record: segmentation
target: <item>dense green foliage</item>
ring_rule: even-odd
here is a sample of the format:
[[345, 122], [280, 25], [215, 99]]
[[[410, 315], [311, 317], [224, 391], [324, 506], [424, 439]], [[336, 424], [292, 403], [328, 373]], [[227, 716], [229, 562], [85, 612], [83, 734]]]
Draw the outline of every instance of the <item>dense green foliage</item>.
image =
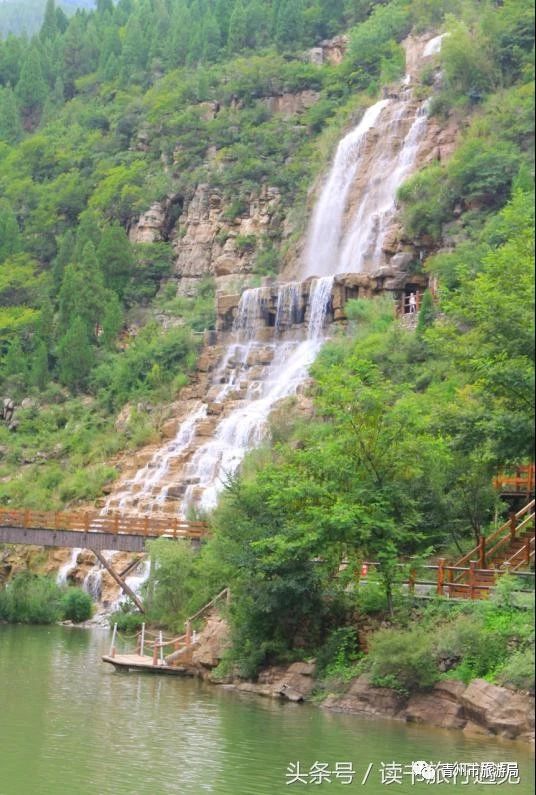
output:
[[[123, 431], [111, 433], [118, 410], [138, 400], [159, 404], [173, 397], [194, 367], [200, 332], [213, 326], [213, 284], [202, 279], [196, 296], [178, 298], [171, 274], [172, 240], [133, 245], [127, 232], [152, 201], [170, 199], [172, 226], [199, 184], [207, 184], [222, 196], [224, 217], [230, 224], [244, 213], [262, 186], [279, 189], [282, 205], [268, 235], [237, 238], [238, 252], [255, 254], [257, 275], [275, 275], [284, 258], [283, 221], [302, 233], [307, 192], [345, 126], [356, 121], [381, 87], [403, 74], [402, 39], [411, 31], [444, 30], [443, 50], [416, 89], [438, 119], [461, 130], [456, 153], [417, 172], [399, 191], [405, 231], [430, 253], [421, 267], [440, 284], [435, 297], [427, 293], [414, 336], [393, 322], [391, 304], [359, 301], [349, 305], [349, 329], [326, 346], [313, 369], [314, 417], [306, 423], [293, 417], [291, 399], [274, 418], [271, 439], [247, 460], [241, 474], [232, 480], [213, 519], [214, 536], [198, 556], [162, 541], [152, 547], [156, 563], [147, 587], [151, 618], [181, 630], [183, 620], [228, 584], [232, 590], [230, 664], [249, 675], [268, 661], [318, 653], [324, 672], [356, 665], [355, 616], [378, 605], [393, 617], [398, 609], [397, 561], [416, 562], [431, 554], [466, 548], [504, 511], [490, 486], [494, 471], [530, 457], [533, 443], [533, 10], [529, 0], [477, 1], [269, 0], [98, 0], [96, 13], [79, 12], [68, 21], [49, 1], [40, 34], [31, 40], [10, 36], [0, 43], [0, 374], [2, 391], [15, 397], [38, 396], [41, 404], [18, 411], [16, 434], [1, 425], [0, 503], [56, 508], [69, 501], [95, 498], [116, 472], [104, 462], [119, 449], [149, 440], [158, 430], [158, 412], [133, 411]], [[476, 646], [459, 661], [459, 676], [486, 675], [514, 683], [524, 681], [528, 662], [524, 640], [509, 659], [505, 651], [513, 637], [498, 627], [510, 607], [460, 615], [444, 628], [450, 651], [458, 647], [471, 620]], [[369, 662], [375, 681], [406, 687], [431, 684], [437, 675], [439, 647], [431, 646], [424, 632], [397, 628], [376, 637]], [[303, 50], [342, 30], [349, 33], [348, 53], [339, 65], [312, 63]], [[272, 111], [271, 97], [314, 91], [317, 102], [295, 115]], [[376, 560], [379, 584], [366, 593], [353, 587], [362, 560]], [[158, 313], [179, 320], [165, 332]]]
[[62, 620], [70, 620], [76, 622], [81, 622], [91, 617], [92, 611], [92, 600], [84, 591], [74, 587], [62, 588], [56, 584], [54, 580], [49, 577], [33, 574], [29, 572], [23, 572], [14, 576], [6, 587], [0, 591], [0, 619], [15, 623], [47, 624]]
[[[94, 487], [60, 489], [52, 496], [40, 483], [57, 483], [54, 459], [68, 472], [95, 463], [103, 412], [117, 412], [126, 402], [147, 399], [158, 405], [184, 384], [193, 366], [202, 331], [214, 324], [212, 285], [202, 279], [197, 296], [173, 299], [175, 282], [171, 277], [172, 248], [169, 241], [132, 245], [126, 232], [152, 201], [174, 195], [169, 223], [173, 223], [198, 184], [208, 182], [223, 194], [225, 215], [231, 223], [258, 193], [259, 185], [276, 186], [283, 194], [286, 211], [306, 194], [310, 181], [329, 153], [332, 137], [370, 98], [354, 94], [356, 88], [376, 91], [376, 78], [351, 77], [347, 67], [319, 67], [304, 60], [301, 49], [357, 22], [368, 25], [382, 5], [369, 2], [228, 2], [224, 0], [208, 5], [187, 0], [99, 2], [93, 14], [82, 10], [69, 19], [49, 0], [40, 34], [30, 40], [9, 35], [0, 46], [0, 392], [18, 401], [31, 394], [41, 404], [41, 418], [33, 421], [43, 444], [48, 415], [58, 413], [52, 404], [59, 402], [75, 414], [79, 392], [89, 394], [92, 443], [62, 456], [44, 446], [35, 489], [25, 489], [37, 466], [11, 480], [24, 458], [32, 465], [34, 441], [23, 412], [18, 411], [17, 441], [5, 434], [9, 449], [0, 494], [1, 502], [56, 507], [64, 500], [94, 497], [109, 475], [93, 480]], [[281, 261], [282, 212], [268, 235], [237, 240], [238, 251], [255, 251], [257, 274], [275, 274]], [[300, 116], [272, 113], [266, 99], [281, 92], [319, 91], [319, 102]], [[165, 331], [153, 319], [158, 312], [183, 322], [181, 328]], [[374, 62], [376, 75], [388, 57], [384, 51]], [[398, 52], [392, 63], [402, 68]], [[105, 473], [104, 454], [98, 464]], [[329, 119], [332, 129], [323, 134]]]
[[[315, 652], [326, 635], [365, 608], [375, 594], [348, 590], [363, 559], [378, 561], [381, 608], [396, 609], [397, 560], [406, 558], [415, 566], [427, 553], [466, 549], [478, 535], [493, 530], [495, 511], [503, 510], [491, 486], [492, 475], [500, 467], [526, 459], [533, 446], [533, 407], [530, 395], [533, 376], [533, 330], [532, 203], [530, 194], [517, 191], [508, 205], [481, 231], [483, 246], [472, 268], [459, 266], [452, 288], [444, 283], [438, 312], [431, 312], [415, 336], [393, 322], [391, 306], [383, 301], [358, 301], [348, 307], [354, 329], [325, 346], [313, 368], [315, 419], [306, 423], [292, 419], [291, 403], [274, 416], [271, 446], [251, 454], [242, 474], [233, 480], [212, 520], [216, 533], [194, 565], [188, 592], [188, 572], [181, 581], [190, 605], [194, 603], [198, 581], [211, 582], [213, 592], [229, 584], [234, 595], [230, 615], [234, 636], [235, 663], [248, 675], [261, 664], [276, 657]], [[406, 668], [436, 671], [425, 637], [415, 638]], [[398, 659], [392, 648], [402, 648], [406, 636], [386, 636], [385, 658]]]
[[520, 584], [503, 579], [494, 600], [477, 604], [449, 605], [438, 601], [426, 609], [415, 612], [399, 610], [397, 617], [400, 628], [381, 629], [372, 636], [369, 653], [361, 662], [360, 669], [368, 671], [374, 684], [407, 691], [418, 688], [424, 689], [431, 686], [442, 677], [461, 680], [467, 683], [477, 677], [527, 690], [534, 691], [534, 594], [519, 595], [517, 606], [504, 596]]

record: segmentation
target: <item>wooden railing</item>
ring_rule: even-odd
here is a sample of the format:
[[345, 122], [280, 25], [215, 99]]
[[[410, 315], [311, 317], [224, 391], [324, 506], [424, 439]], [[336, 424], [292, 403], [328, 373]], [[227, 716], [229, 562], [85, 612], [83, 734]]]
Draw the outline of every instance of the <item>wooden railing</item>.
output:
[[494, 487], [499, 491], [506, 494], [523, 494], [530, 495], [534, 493], [535, 487], [535, 463], [516, 467], [511, 473], [499, 473], [494, 479]]
[[[481, 536], [477, 545], [456, 562], [455, 566], [462, 567], [475, 558], [481, 568], [486, 568], [487, 564], [492, 561], [499, 551], [514, 539], [519, 532], [533, 522], [535, 517], [534, 509], [535, 505], [534, 498], [516, 513], [512, 513], [508, 520], [487, 537]], [[520, 523], [518, 521], [525, 517]]]
[[[479, 569], [475, 560], [468, 566], [449, 565], [443, 558], [437, 564], [420, 564], [412, 569], [410, 564], [397, 564], [397, 568], [403, 568], [409, 573], [398, 582], [407, 587], [409, 593], [414, 594], [417, 586], [421, 586], [440, 596], [478, 599], [488, 595], [495, 587], [495, 578], [505, 574], [507, 569]], [[514, 571], [515, 576], [529, 581], [534, 580], [534, 573], [529, 571]], [[382, 564], [367, 561], [363, 565], [367, 572], [362, 578], [365, 582], [370, 568], [379, 568]], [[466, 578], [466, 582], [459, 582], [456, 578], [463, 574]], [[489, 582], [484, 582], [481, 578], [490, 578]]]
[[[136, 644], [134, 652], [143, 657], [146, 650], [151, 651], [153, 666], [173, 663], [175, 659], [182, 650], [192, 645], [195, 640], [195, 633], [192, 635], [192, 622], [201, 617], [221, 600], [225, 598], [228, 605], [231, 597], [230, 589], [226, 587], [204, 606], [185, 621], [185, 633], [175, 637], [164, 637], [163, 632], [153, 633], [146, 629], [145, 623], [143, 623], [140, 631], [135, 634]], [[113, 632], [109, 656], [115, 658], [116, 652], [117, 623], [115, 624]], [[168, 654], [163, 653], [165, 649], [169, 649]]]
[[207, 535], [207, 524], [202, 522], [189, 522], [178, 518], [161, 516], [137, 516], [115, 513], [106, 514], [95, 512], [49, 512], [0, 508], [0, 526], [25, 529], [64, 530], [79, 532], [127, 534], [151, 537], [160, 537], [200, 539]]

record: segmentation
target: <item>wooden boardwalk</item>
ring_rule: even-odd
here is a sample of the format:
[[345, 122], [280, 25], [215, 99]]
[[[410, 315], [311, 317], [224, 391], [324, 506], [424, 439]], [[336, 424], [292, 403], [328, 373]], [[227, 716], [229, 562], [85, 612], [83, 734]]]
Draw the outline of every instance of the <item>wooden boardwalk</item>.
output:
[[199, 543], [207, 534], [207, 524], [202, 522], [187, 522], [176, 517], [164, 516], [138, 516], [116, 513], [104, 514], [100, 512], [48, 512], [0, 508], [0, 543], [26, 544], [42, 546], [64, 547], [136, 552], [144, 551], [147, 540], [162, 537], [174, 539], [188, 539]]
[[185, 667], [169, 665], [164, 661], [158, 660], [154, 662], [153, 657], [134, 653], [127, 654], [103, 655], [102, 661], [112, 664], [117, 671], [143, 671], [151, 673], [185, 676], [192, 675], [190, 671]]

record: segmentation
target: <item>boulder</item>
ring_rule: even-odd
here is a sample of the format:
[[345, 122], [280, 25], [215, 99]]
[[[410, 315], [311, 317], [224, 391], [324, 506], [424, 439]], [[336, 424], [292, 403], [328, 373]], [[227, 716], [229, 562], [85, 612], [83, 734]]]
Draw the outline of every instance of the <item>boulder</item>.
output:
[[477, 679], [472, 681], [461, 696], [460, 701], [469, 720], [495, 733], [511, 738], [534, 731], [534, 697], [492, 684], [482, 679]]
[[413, 694], [407, 703], [404, 713], [406, 721], [437, 726], [443, 728], [463, 728], [466, 723], [463, 707], [458, 699], [465, 689], [465, 685], [461, 682], [451, 681], [439, 682], [430, 692]]
[[227, 622], [217, 614], [212, 614], [208, 619], [203, 630], [197, 637], [197, 646], [192, 655], [192, 662], [195, 666], [207, 669], [213, 669], [219, 664], [224, 652], [228, 648], [229, 642], [229, 628]]
[[343, 696], [330, 696], [323, 703], [324, 707], [334, 709], [338, 711], [374, 716], [392, 717], [399, 716], [405, 706], [406, 698], [396, 691], [390, 688], [379, 688], [372, 685], [366, 675], [362, 675], [353, 681], [348, 691]]

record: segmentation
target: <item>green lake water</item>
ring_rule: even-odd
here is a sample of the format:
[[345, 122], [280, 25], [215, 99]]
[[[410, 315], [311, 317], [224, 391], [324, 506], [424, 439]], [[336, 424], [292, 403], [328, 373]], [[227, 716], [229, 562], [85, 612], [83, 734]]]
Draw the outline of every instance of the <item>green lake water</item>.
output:
[[[220, 795], [257, 795], [299, 792], [411, 793], [415, 791], [532, 794], [533, 756], [524, 744], [466, 737], [462, 732], [434, 730], [387, 720], [371, 720], [325, 711], [314, 706], [276, 702], [183, 678], [118, 673], [99, 659], [108, 649], [111, 634], [106, 630], [0, 625], [0, 795], [162, 795], [216, 793]], [[519, 765], [520, 783], [495, 784], [469, 783], [412, 783], [408, 765], [417, 759], [432, 762], [510, 762]], [[299, 761], [306, 783], [287, 783], [287, 767]], [[331, 780], [316, 784], [310, 767], [317, 762], [325, 764]], [[395, 763], [393, 778], [391, 785], [381, 781], [382, 764]], [[344, 763], [351, 763], [355, 774], [351, 783], [343, 783]], [[366, 783], [361, 783], [371, 762], [372, 766]], [[402, 784], [396, 780], [402, 770]]]

